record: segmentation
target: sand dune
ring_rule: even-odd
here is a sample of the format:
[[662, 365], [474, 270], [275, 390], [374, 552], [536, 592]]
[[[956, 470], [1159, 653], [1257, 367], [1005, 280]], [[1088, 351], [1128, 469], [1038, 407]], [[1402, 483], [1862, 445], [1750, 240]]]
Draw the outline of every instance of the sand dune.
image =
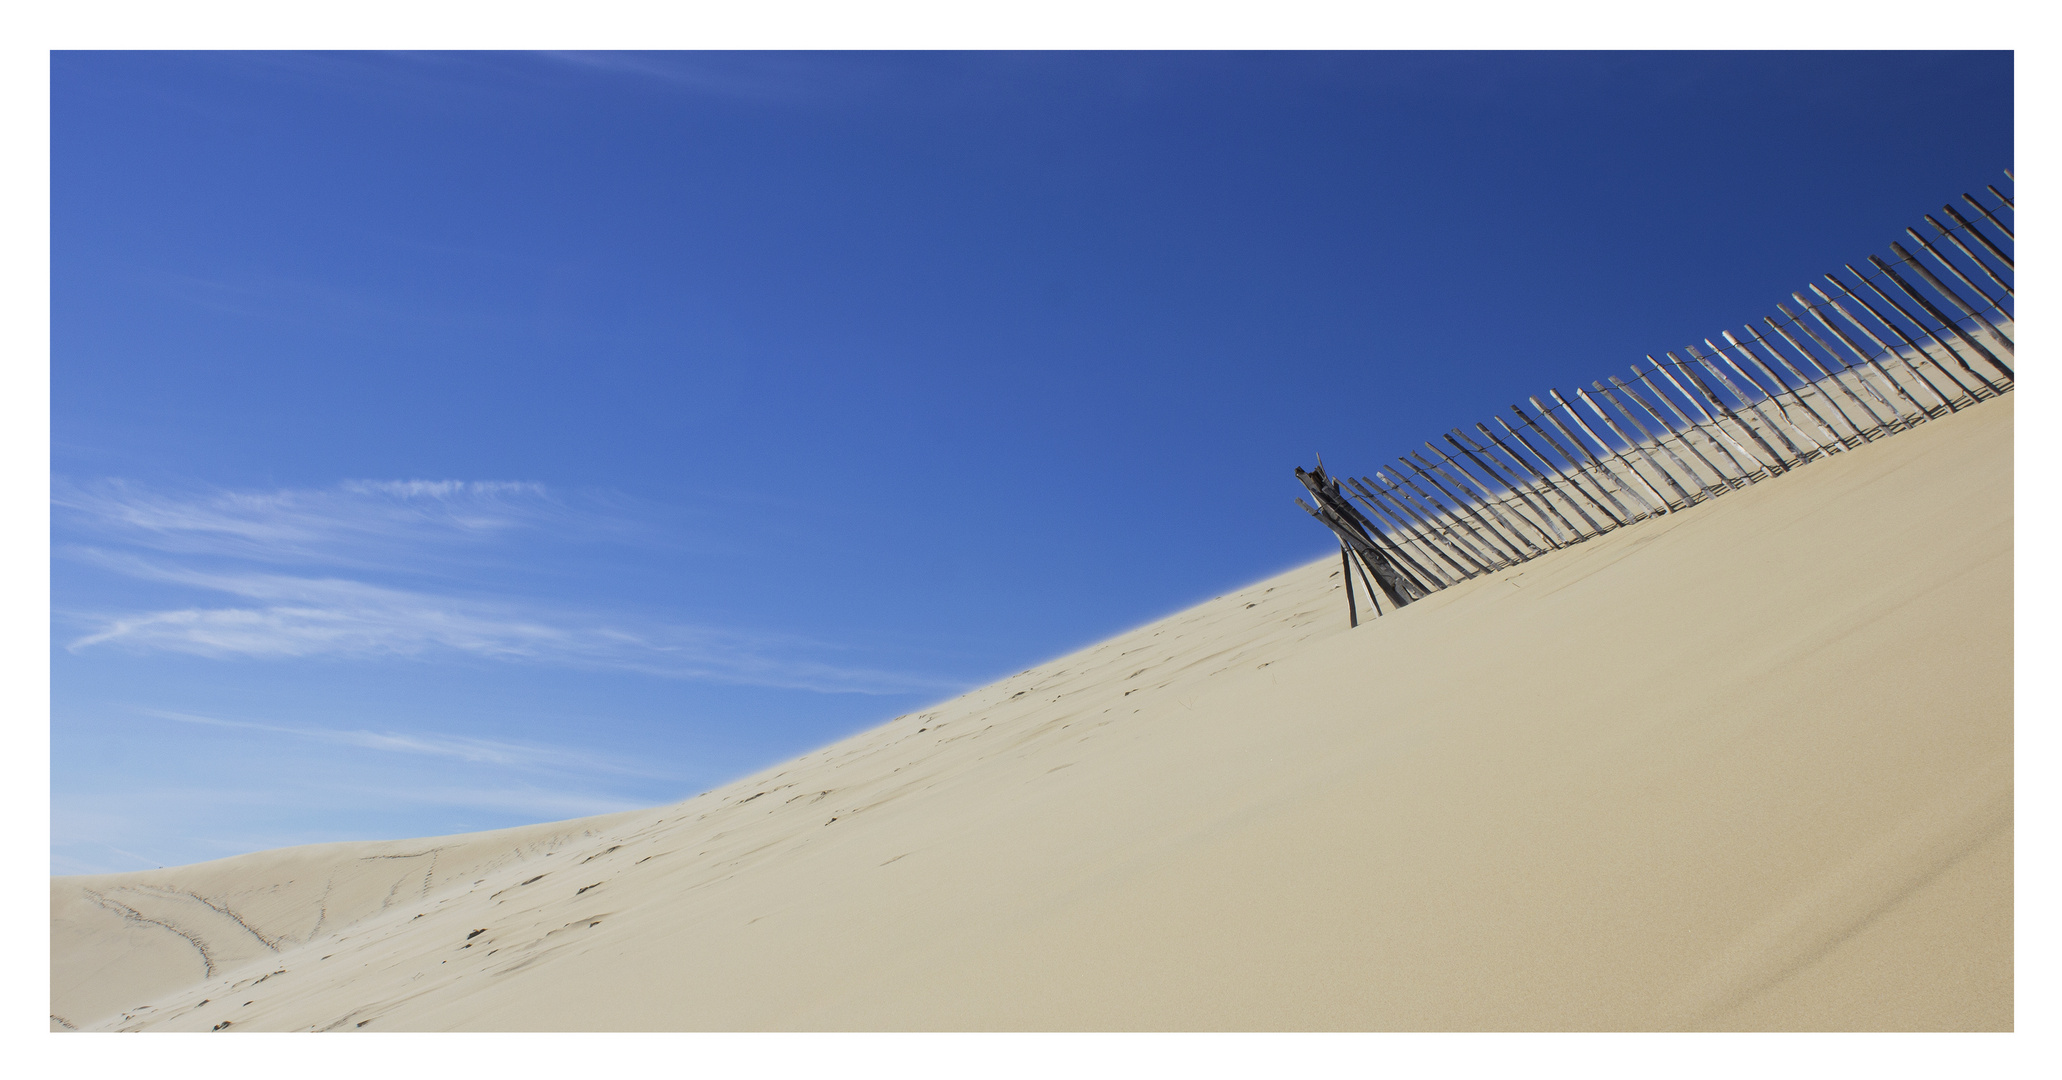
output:
[[2008, 1029], [2012, 1018], [2012, 417], [2010, 396], [1755, 487], [1462, 584], [1349, 632], [1330, 557], [672, 807], [469, 836], [289, 849], [146, 873], [52, 879], [53, 1027], [108, 1030], [683, 1029]]

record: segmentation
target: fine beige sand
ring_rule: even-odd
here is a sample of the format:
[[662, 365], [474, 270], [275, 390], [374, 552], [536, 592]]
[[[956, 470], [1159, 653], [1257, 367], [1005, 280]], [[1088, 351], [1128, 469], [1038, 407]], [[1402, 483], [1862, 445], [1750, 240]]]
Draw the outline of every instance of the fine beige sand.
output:
[[52, 1027], [107, 1030], [686, 1029], [2008, 1029], [2013, 1025], [2012, 427], [2010, 396], [1681, 513], [1616, 532], [1347, 630], [1334, 556], [682, 803], [663, 808], [468, 836], [296, 848], [144, 873], [52, 879]]

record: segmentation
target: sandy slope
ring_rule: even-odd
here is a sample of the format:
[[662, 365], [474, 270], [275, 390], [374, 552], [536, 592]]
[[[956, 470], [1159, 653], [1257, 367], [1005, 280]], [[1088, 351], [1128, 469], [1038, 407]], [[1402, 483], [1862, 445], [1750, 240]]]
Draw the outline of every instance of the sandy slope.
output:
[[1454, 590], [1348, 633], [1329, 558], [676, 806], [473, 836], [290, 849], [164, 871], [53, 879], [53, 1025], [111, 1029], [855, 1029], [1284, 1029], [2007, 1028], [2012, 1025], [2011, 398]]

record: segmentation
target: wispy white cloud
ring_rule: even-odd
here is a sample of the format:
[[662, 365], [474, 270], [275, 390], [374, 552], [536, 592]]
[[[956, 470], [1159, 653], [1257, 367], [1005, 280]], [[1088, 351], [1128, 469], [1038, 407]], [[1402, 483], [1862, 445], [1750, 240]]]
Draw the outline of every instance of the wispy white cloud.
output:
[[257, 604], [231, 607], [193, 607], [78, 618], [96, 627], [65, 645], [73, 653], [104, 644], [213, 657], [286, 658], [330, 657], [348, 658], [468, 656], [496, 660], [631, 671], [654, 676], [838, 693], [879, 694], [957, 688], [957, 682], [805, 658], [807, 653], [840, 650], [808, 639], [672, 624], [627, 629], [576, 614], [543, 610], [533, 606], [432, 594], [337, 578], [306, 578], [274, 573], [221, 573], [157, 564], [138, 558], [84, 552], [132, 576], [236, 595]]
[[425, 547], [490, 541], [518, 530], [568, 523], [569, 511], [540, 484], [502, 481], [347, 481], [331, 488], [248, 491], [159, 492], [114, 479], [83, 487], [60, 480], [53, 485], [53, 505], [80, 528], [153, 550], [274, 562], [374, 563], [410, 552], [420, 557]]
[[570, 747], [523, 743], [435, 733], [378, 731], [226, 719], [168, 710], [144, 709], [143, 714], [181, 723], [289, 736], [309, 741], [389, 753], [443, 758], [496, 767], [547, 773], [610, 774], [658, 779], [675, 779], [671, 774], [657, 772]]
[[[236, 598], [229, 604], [203, 602], [144, 610], [65, 613], [85, 629], [65, 645], [74, 653], [103, 646], [204, 656], [270, 659], [472, 658], [627, 671], [662, 677], [840, 693], [885, 693], [956, 690], [954, 681], [833, 661], [849, 649], [805, 638], [558, 607], [486, 592], [467, 580], [468, 559], [526, 531], [630, 533], [576, 512], [539, 485], [524, 482], [349, 481], [330, 489], [169, 494], [122, 483], [60, 487], [54, 499], [70, 516], [69, 527], [101, 543], [62, 545], [65, 556], [134, 579]], [[436, 591], [362, 580], [366, 571], [413, 572], [441, 557], [449, 579]]]

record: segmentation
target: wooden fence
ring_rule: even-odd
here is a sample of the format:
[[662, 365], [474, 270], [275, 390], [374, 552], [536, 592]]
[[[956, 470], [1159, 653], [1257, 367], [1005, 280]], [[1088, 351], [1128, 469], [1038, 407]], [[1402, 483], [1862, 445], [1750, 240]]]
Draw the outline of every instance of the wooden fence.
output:
[[1350, 625], [1359, 619], [1352, 581], [1355, 567], [1377, 615], [1464, 580], [1499, 570], [1648, 518], [1675, 512], [2010, 392], [2014, 383], [2012, 198], [1988, 186], [1989, 200], [1963, 194], [1961, 210], [1951, 203], [1889, 247], [1889, 257], [1868, 256], [1867, 270], [1848, 264], [1775, 306], [1777, 314], [1629, 366], [1629, 377], [1611, 376], [1567, 395], [1557, 388], [1467, 430], [1455, 427], [1366, 476], [1338, 478], [1318, 468], [1294, 470], [1316, 504], [1296, 502], [1340, 539]]

